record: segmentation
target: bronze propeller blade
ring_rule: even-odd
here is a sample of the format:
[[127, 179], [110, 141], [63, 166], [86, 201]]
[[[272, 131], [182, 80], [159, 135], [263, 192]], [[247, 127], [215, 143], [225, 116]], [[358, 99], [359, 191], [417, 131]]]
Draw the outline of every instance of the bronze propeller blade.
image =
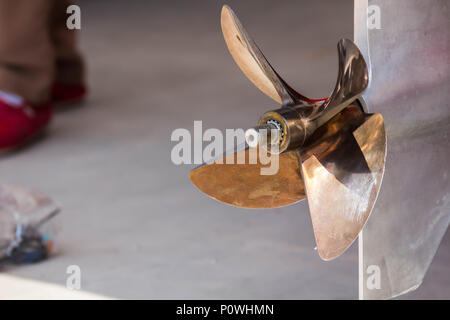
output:
[[338, 51], [338, 75], [335, 87], [329, 99], [324, 103], [314, 108], [314, 112], [308, 116], [308, 121], [314, 121], [315, 127], [319, 127], [328, 121], [335, 115], [354, 101], [363, 93], [368, 86], [369, 80], [369, 72], [365, 61], [361, 53], [355, 44], [351, 40], [345, 39], [341, 39], [338, 43], [337, 47]]
[[258, 88], [264, 93], [280, 104], [285, 105], [304, 103], [310, 104], [316, 102], [325, 100], [323, 99], [310, 99], [300, 94], [293, 89], [280, 77], [267, 60], [255, 42], [249, 35], [231, 8], [225, 5], [222, 9], [221, 20], [222, 32], [228, 48], [235, 61], [243, 72], [253, 83]]
[[[249, 150], [256, 151], [248, 147], [243, 150], [239, 150], [224, 157], [221, 164], [215, 162], [211, 162], [203, 165], [191, 171], [190, 178], [194, 185], [209, 196], [222, 202], [235, 206], [249, 208], [274, 208], [289, 205], [297, 202], [305, 198], [304, 186], [301, 176], [300, 165], [295, 151], [288, 152], [278, 155], [279, 169], [275, 175], [261, 175], [261, 168], [265, 166], [261, 162], [259, 158], [259, 151], [255, 152], [256, 158], [255, 164], [249, 164]], [[237, 164], [236, 159], [240, 156], [245, 156], [245, 164]], [[229, 158], [233, 159], [234, 164], [230, 164]]]
[[304, 147], [300, 155], [301, 166], [318, 252], [321, 258], [325, 260], [331, 260], [344, 252], [356, 238], [370, 215], [378, 193], [384, 171], [384, 164], [386, 148], [385, 130], [383, 120], [380, 114], [364, 114], [357, 105], [351, 105], [342, 111], [317, 131], [310, 138], [311, 144]]

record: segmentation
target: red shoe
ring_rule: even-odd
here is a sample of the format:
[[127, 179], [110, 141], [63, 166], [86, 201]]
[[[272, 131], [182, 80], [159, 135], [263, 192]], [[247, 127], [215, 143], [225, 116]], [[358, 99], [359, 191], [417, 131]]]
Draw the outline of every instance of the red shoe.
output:
[[51, 101], [55, 104], [68, 104], [77, 103], [83, 100], [87, 93], [87, 88], [83, 85], [70, 85], [59, 83], [54, 83], [52, 88]]
[[22, 146], [40, 133], [47, 125], [50, 121], [52, 116], [52, 108], [48, 105], [37, 108], [32, 107], [24, 102], [18, 105], [11, 104], [0, 98], [0, 152], [8, 151]]

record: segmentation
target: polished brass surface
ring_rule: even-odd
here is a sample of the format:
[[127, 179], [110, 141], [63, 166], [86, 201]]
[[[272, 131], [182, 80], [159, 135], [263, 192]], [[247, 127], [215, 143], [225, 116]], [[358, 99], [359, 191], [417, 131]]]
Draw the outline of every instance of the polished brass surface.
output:
[[308, 116], [309, 121], [314, 121], [316, 127], [319, 127], [328, 121], [339, 112], [358, 98], [368, 86], [369, 78], [369, 71], [363, 56], [356, 45], [350, 39], [341, 39], [338, 43], [337, 47], [338, 51], [338, 75], [335, 88], [329, 99], [319, 107], [314, 110], [313, 114]]
[[[358, 98], [368, 86], [369, 72], [361, 52], [353, 42], [347, 39], [340, 40], [338, 44], [339, 68], [336, 86], [330, 98], [315, 100], [309, 99], [299, 94], [283, 81], [272, 68], [254, 42], [248, 35], [232, 10], [225, 5], [222, 11], [222, 30], [229, 49], [236, 62], [251, 81], [262, 91], [282, 105], [279, 109], [267, 112], [260, 118], [257, 129], [276, 125], [280, 137], [279, 142], [279, 171], [274, 175], [261, 175], [261, 164], [226, 164], [210, 163], [193, 170], [190, 176], [193, 183], [201, 190], [215, 199], [236, 206], [251, 208], [273, 208], [291, 204], [304, 199], [306, 193], [317, 246], [320, 257], [325, 260], [330, 260], [342, 254], [356, 238], [370, 215], [380, 188], [385, 166], [386, 138], [383, 119], [380, 114], [367, 114], [363, 112]], [[244, 153], [248, 158], [249, 148], [226, 157], [233, 157]]]
[[300, 103], [295, 105], [283, 106], [282, 108], [265, 113], [259, 121], [259, 126], [271, 120], [275, 120], [283, 124], [283, 139], [280, 144], [279, 152], [302, 147], [304, 143], [314, 132], [346, 107], [356, 100], [368, 86], [368, 68], [361, 53], [355, 44], [351, 40], [345, 39], [341, 39], [337, 44], [338, 52], [339, 70], [335, 88], [330, 98], [320, 103]]
[[383, 174], [386, 151], [386, 139], [383, 119], [380, 114], [364, 114], [357, 105], [351, 105], [339, 113], [310, 137], [310, 144], [304, 147], [300, 155], [302, 170], [318, 252], [321, 258], [325, 260], [331, 260], [344, 252], [356, 238], [367, 220], [373, 208], [380, 187]]
[[224, 158], [223, 164], [218, 164], [214, 162], [201, 166], [191, 171], [190, 178], [194, 185], [211, 197], [222, 202], [239, 207], [254, 208], [272, 208], [284, 206], [295, 203], [305, 198], [304, 187], [300, 171], [300, 165], [295, 151], [287, 152], [279, 155], [279, 171], [274, 175], [261, 175], [260, 169], [265, 166], [258, 159], [257, 164], [249, 164], [249, 150], [248, 148], [226, 156], [227, 157], [236, 157], [240, 153], [245, 153], [246, 160], [246, 164], [226, 164], [231, 162]]
[[221, 23], [223, 35], [229, 50], [235, 61], [243, 72], [253, 83], [258, 88], [264, 93], [277, 102], [282, 105], [289, 105], [302, 103], [306, 104], [324, 100], [323, 99], [313, 100], [300, 94], [290, 87], [278, 74], [272, 67], [263, 54], [255, 42], [248, 34], [231, 8], [225, 5], [222, 9], [221, 16]]

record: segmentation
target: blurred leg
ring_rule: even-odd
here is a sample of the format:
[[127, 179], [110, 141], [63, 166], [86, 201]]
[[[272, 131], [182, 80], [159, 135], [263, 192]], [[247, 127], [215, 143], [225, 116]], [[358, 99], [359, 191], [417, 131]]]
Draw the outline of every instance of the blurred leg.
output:
[[55, 82], [64, 85], [80, 85], [84, 84], [84, 65], [83, 60], [76, 46], [77, 35], [78, 31], [74, 30], [69, 30], [66, 25], [66, 21], [68, 17], [66, 11], [71, 2], [67, 0], [56, 0], [51, 15], [50, 34], [55, 50]]
[[53, 6], [53, 1], [47, 0], [0, 0], [0, 90], [19, 95], [34, 104], [40, 104], [46, 102], [49, 98], [50, 91], [54, 76], [54, 52], [49, 33], [50, 14]]

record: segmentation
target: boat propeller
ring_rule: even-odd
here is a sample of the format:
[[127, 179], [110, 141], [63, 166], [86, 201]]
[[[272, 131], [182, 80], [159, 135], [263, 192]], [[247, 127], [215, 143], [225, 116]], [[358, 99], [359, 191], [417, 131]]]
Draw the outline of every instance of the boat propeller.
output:
[[[359, 49], [351, 40], [341, 39], [338, 43], [339, 70], [335, 88], [328, 99], [310, 99], [300, 94], [285, 82], [269, 63], [254, 41], [248, 34], [235, 14], [228, 6], [224, 6], [221, 15], [221, 22], [224, 39], [233, 58], [245, 75], [264, 93], [281, 105], [278, 109], [262, 114], [257, 127], [247, 131], [245, 147], [223, 157], [223, 161], [208, 162], [190, 172], [190, 178], [194, 185], [212, 198], [234, 206], [250, 208], [274, 208], [289, 205], [307, 199], [318, 252], [322, 260], [331, 260], [343, 253], [357, 237], [369, 217], [379, 192], [385, 167], [386, 139], [383, 117], [379, 113], [369, 114], [363, 110], [360, 96], [368, 86], [369, 76], [367, 65]], [[228, 164], [227, 157], [249, 157], [251, 150], [262, 146], [262, 142], [269, 142], [265, 147], [267, 151], [278, 155], [279, 169], [274, 175], [263, 175], [260, 170], [263, 165], [259, 160], [254, 164]]]

